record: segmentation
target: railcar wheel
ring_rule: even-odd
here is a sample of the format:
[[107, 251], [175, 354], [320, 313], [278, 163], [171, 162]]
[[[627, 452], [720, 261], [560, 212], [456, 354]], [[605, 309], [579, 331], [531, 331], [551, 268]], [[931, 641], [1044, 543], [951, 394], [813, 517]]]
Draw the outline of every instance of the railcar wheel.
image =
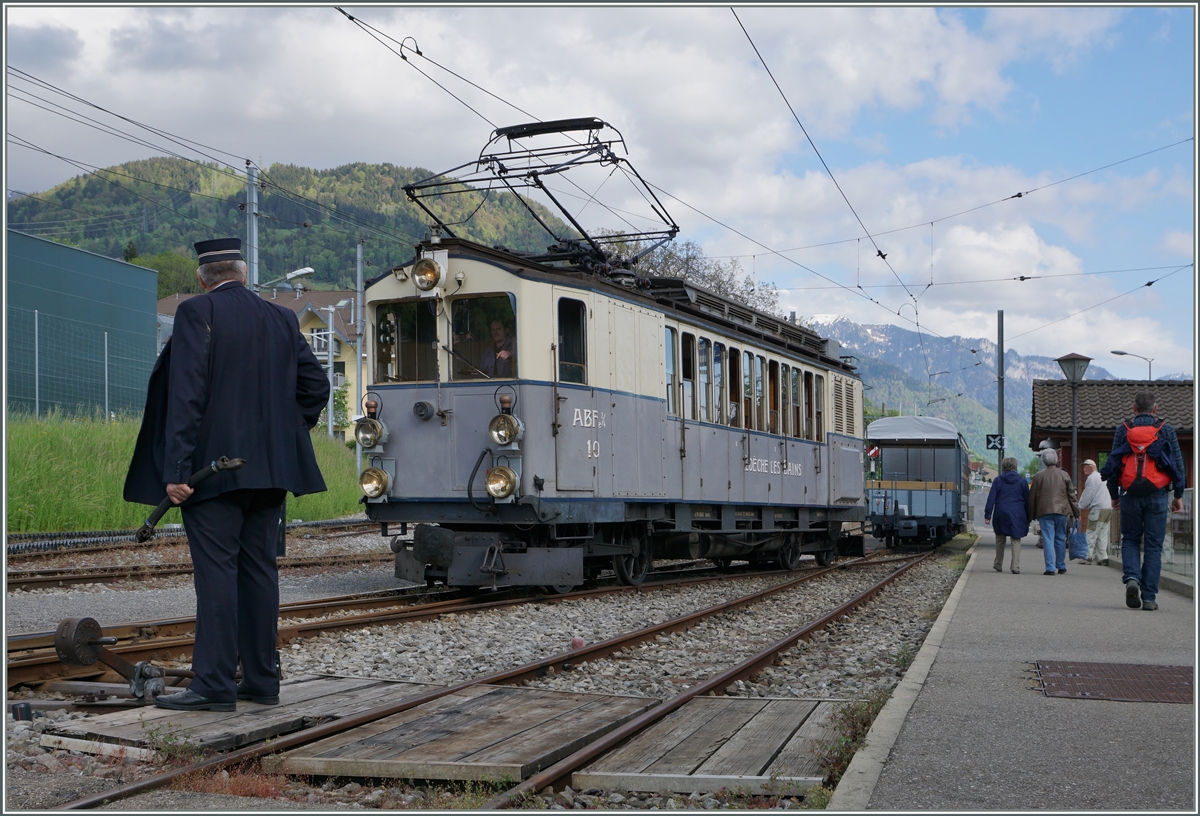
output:
[[815, 553], [816, 561], [818, 565], [823, 567], [828, 566], [836, 560], [836, 553], [832, 550], [826, 550]]
[[711, 559], [713, 563], [717, 568], [722, 569], [728, 569], [732, 563], [732, 559], [724, 558], [717, 558], [715, 559]]
[[798, 568], [800, 559], [800, 540], [798, 535], [794, 534], [790, 534], [786, 536], [784, 545], [779, 551], [778, 560], [781, 567], [786, 570], [792, 571]]
[[614, 556], [614, 568], [621, 583], [630, 586], [639, 586], [650, 571], [652, 560], [649, 543], [646, 539], [633, 537], [625, 537], [622, 542], [633, 544], [633, 552], [628, 555], [620, 555]]
[[559, 585], [546, 585], [545, 588], [549, 594], [567, 594], [575, 590], [575, 584], [561, 584]]

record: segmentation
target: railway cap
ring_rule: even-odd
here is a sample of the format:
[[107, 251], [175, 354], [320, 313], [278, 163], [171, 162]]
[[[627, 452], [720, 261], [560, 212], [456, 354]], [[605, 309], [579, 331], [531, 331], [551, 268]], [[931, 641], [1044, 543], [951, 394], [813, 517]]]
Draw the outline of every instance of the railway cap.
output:
[[200, 241], [193, 245], [198, 256], [198, 261], [200, 265], [224, 261], [239, 261], [244, 260], [241, 253], [241, 239], [236, 237]]

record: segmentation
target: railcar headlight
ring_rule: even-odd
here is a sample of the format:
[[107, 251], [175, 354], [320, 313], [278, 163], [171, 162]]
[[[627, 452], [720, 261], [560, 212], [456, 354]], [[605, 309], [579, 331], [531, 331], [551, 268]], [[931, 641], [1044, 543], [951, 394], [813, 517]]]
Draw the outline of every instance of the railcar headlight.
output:
[[490, 437], [497, 445], [507, 445], [522, 438], [523, 434], [523, 425], [518, 418], [510, 414], [498, 414], [489, 422], [488, 431]]
[[354, 434], [357, 442], [364, 448], [372, 448], [386, 440], [387, 434], [386, 427], [379, 421], [370, 417], [363, 417], [356, 423]]
[[443, 273], [441, 265], [431, 258], [422, 258], [413, 265], [411, 275], [417, 287], [425, 292], [437, 286], [441, 281]]
[[514, 470], [506, 466], [498, 466], [490, 469], [485, 475], [485, 488], [489, 495], [497, 499], [507, 498], [514, 493], [517, 487], [518, 478]]
[[367, 497], [373, 499], [378, 498], [387, 492], [389, 483], [388, 474], [383, 470], [376, 467], [367, 467], [360, 476], [360, 488]]

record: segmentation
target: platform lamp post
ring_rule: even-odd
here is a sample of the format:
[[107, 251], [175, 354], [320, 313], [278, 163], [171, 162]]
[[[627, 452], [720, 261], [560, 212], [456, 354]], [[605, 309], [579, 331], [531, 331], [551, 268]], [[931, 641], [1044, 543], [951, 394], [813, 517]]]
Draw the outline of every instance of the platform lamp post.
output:
[[1148, 380], [1152, 381], [1152, 362], [1154, 358], [1148, 358], [1135, 354], [1119, 350], [1114, 350], [1110, 353], [1120, 356], [1133, 356], [1148, 362]]
[[1056, 359], [1072, 389], [1072, 480], [1078, 491], [1078, 434], [1077, 393], [1078, 385], [1082, 380], [1092, 358], [1073, 353]]

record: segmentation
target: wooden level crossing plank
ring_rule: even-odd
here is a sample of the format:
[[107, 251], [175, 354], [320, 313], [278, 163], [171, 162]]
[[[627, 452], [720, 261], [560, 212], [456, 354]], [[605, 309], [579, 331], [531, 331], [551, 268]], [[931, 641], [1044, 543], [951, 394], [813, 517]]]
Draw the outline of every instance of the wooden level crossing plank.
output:
[[814, 742], [834, 735], [829, 719], [834, 704], [827, 701], [785, 699], [696, 697], [646, 731], [572, 776], [571, 786], [577, 789], [611, 788], [650, 792], [669, 790], [680, 792], [713, 791], [725, 788], [778, 794], [798, 791], [822, 783], [822, 773], [813, 754]]
[[722, 699], [713, 697], [697, 697], [681, 708], [673, 712], [630, 741], [599, 758], [589, 769], [598, 772], [615, 771], [637, 773], [642, 772], [661, 757], [665, 748], [679, 744], [719, 713], [724, 708]]
[[798, 777], [808, 777], [819, 776], [823, 774], [817, 761], [815, 749], [820, 742], [837, 738], [837, 731], [832, 722], [834, 703], [821, 701], [791, 738], [764, 773], [771, 775]]
[[690, 774], [709, 758], [714, 752], [744, 726], [767, 704], [761, 699], [749, 699], [737, 704], [721, 706], [717, 713], [686, 739], [673, 746], [667, 746], [662, 756], [646, 768], [645, 772], [653, 774]]
[[707, 776], [763, 776], [777, 754], [810, 715], [817, 705], [815, 701], [774, 700], [768, 703], [692, 773]]
[[301, 729], [315, 723], [347, 716], [408, 696], [429, 690], [437, 686], [357, 678], [304, 677], [281, 683], [279, 706], [264, 706], [243, 700], [235, 712], [177, 711], [150, 706], [124, 710], [82, 720], [67, 721], [47, 730], [49, 734], [101, 742], [147, 747], [166, 739], [199, 747], [224, 750]]
[[381, 720], [349, 734], [338, 735], [289, 752], [264, 764], [266, 770], [295, 774], [453, 780], [520, 780], [547, 766], [658, 703], [657, 699], [602, 696], [513, 687], [475, 687]]

